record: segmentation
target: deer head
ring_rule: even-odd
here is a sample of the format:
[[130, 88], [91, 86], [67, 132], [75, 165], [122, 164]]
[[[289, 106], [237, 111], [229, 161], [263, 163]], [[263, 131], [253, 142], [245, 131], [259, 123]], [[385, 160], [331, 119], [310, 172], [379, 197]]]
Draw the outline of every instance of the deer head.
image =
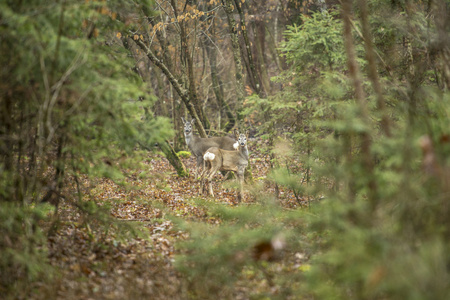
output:
[[195, 119], [193, 119], [190, 121], [185, 120], [182, 116], [181, 118], [184, 125], [184, 132], [185, 136], [186, 136], [190, 135], [193, 131], [193, 124], [195, 123]]
[[239, 133], [239, 132], [236, 128], [234, 131], [235, 139], [238, 141], [234, 144], [234, 148], [238, 150], [239, 148], [243, 148], [246, 147], [247, 143], [248, 130], [243, 133]]

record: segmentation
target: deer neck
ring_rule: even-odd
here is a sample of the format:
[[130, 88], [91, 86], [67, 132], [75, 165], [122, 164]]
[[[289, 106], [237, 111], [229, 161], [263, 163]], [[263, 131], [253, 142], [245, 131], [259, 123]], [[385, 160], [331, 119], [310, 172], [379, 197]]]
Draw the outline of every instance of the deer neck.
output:
[[238, 149], [238, 150], [240, 154], [244, 159], [248, 161], [249, 155], [247, 146], [241, 147], [240, 145]]
[[193, 131], [192, 131], [188, 134], [187, 134], [184, 132], [186, 144], [189, 145], [190, 145], [191, 141], [195, 140], [194, 139]]

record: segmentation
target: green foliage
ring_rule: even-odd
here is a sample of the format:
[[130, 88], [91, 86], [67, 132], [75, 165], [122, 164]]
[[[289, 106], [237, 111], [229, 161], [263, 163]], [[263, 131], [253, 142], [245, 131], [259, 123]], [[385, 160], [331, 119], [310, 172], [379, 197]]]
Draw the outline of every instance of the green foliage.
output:
[[[14, 5], [2, 4], [2, 17], [5, 21], [2, 31], [2, 52], [12, 54], [3, 56], [2, 82], [7, 86], [10, 92], [2, 98], [6, 123], [4, 128], [8, 127], [9, 134], [24, 137], [22, 144], [8, 146], [23, 152], [22, 148], [36, 144], [39, 150], [28, 156], [36, 160], [43, 159], [52, 149], [55, 143], [62, 147], [62, 155], [51, 166], [68, 164], [64, 157], [71, 156], [71, 169], [102, 176], [117, 177], [116, 172], [110, 169], [116, 164], [110, 162], [119, 160], [126, 153], [132, 153], [137, 141], [147, 145], [152, 145], [170, 136], [172, 132], [170, 124], [164, 119], [158, 118], [142, 121], [143, 112], [142, 105], [150, 105], [152, 98], [142, 93], [147, 88], [132, 70], [134, 63], [120, 45], [109, 28], [117, 29], [116, 14], [115, 10], [133, 4], [114, 0], [105, 7], [105, 3], [95, 2], [76, 3], [53, 5], [40, 0], [30, 5]], [[15, 117], [20, 110], [23, 114], [23, 118]], [[22, 195], [29, 201], [29, 196], [25, 190]], [[35, 10], [40, 10], [39, 16], [34, 16]], [[105, 164], [106, 158], [110, 161]]]
[[44, 278], [50, 275], [52, 270], [46, 263], [47, 259], [46, 242], [45, 236], [38, 225], [39, 222], [45, 219], [48, 211], [48, 206], [44, 205], [40, 205], [35, 207], [22, 207], [9, 203], [3, 203], [0, 207], [0, 249], [1, 253], [0, 260], [0, 288], [1, 294], [5, 295], [14, 290], [19, 291], [26, 291], [30, 289], [29, 283], [39, 278]]
[[[359, 37], [354, 40], [363, 74], [361, 78], [368, 105], [368, 117], [361, 115], [361, 104], [355, 103], [353, 89], [345, 69], [346, 58], [342, 42], [341, 20], [324, 13], [304, 18], [302, 26], [288, 28], [282, 50], [291, 67], [289, 71], [274, 79], [284, 87], [283, 91], [267, 99], [251, 96], [245, 102], [245, 114], [249, 120], [264, 120], [259, 128], [264, 139], [269, 141], [268, 149], [274, 169], [268, 179], [313, 199], [309, 212], [296, 215], [300, 224], [291, 224], [284, 219], [290, 213], [268, 206], [272, 214], [262, 212], [256, 204], [219, 214], [222, 219], [231, 220], [231, 224], [222, 221], [219, 226], [191, 227], [191, 242], [184, 246], [190, 255], [182, 258], [183, 272], [190, 274], [195, 289], [219, 288], [212, 282], [222, 274], [226, 274], [224, 281], [236, 284], [252, 263], [247, 260], [236, 265], [236, 253], [248, 253], [248, 247], [255, 244], [255, 237], [264, 237], [264, 230], [279, 228], [287, 235], [288, 250], [305, 251], [312, 256], [310, 263], [290, 273], [290, 287], [285, 286], [286, 273], [276, 273], [274, 286], [285, 292], [280, 298], [305, 299], [446, 299], [450, 292], [450, 229], [448, 200], [450, 179], [449, 107], [450, 95], [447, 87], [429, 75], [435, 70], [435, 78], [447, 78], [440, 66], [448, 65], [443, 54], [428, 62], [424, 55], [430, 51], [447, 51], [449, 42], [432, 43], [439, 29], [424, 17], [429, 12], [418, 2], [410, 2], [406, 8], [401, 2], [383, 1], [370, 1], [371, 19], [375, 41], [382, 94], [388, 107], [382, 111], [375, 102], [377, 96], [371, 87], [375, 79], [364, 76], [366, 69]], [[379, 129], [382, 114], [389, 116], [390, 135]], [[291, 170], [295, 162], [301, 162], [301, 170]], [[361, 32], [356, 16], [354, 24], [357, 34]], [[311, 170], [311, 180], [305, 186], [304, 179]], [[336, 55], [331, 55], [329, 49], [338, 49]], [[294, 240], [304, 242], [295, 245]], [[205, 283], [197, 287], [195, 282]]]
[[[443, 137], [439, 131], [431, 129], [433, 124], [439, 128], [448, 123], [448, 118], [419, 118], [414, 118], [412, 133], [410, 127], [403, 127], [395, 132], [392, 137], [375, 139], [372, 149], [374, 156], [379, 159], [373, 174], [367, 174], [362, 167], [357, 154], [352, 162], [343, 163], [335, 169], [331, 166], [322, 168], [321, 174], [328, 176], [328, 182], [340, 182], [340, 188], [331, 190], [324, 186], [324, 191], [327, 195], [327, 200], [314, 207], [314, 214], [321, 216], [311, 219], [311, 229], [319, 234], [328, 234], [325, 243], [317, 245], [317, 251], [323, 253], [316, 256], [312, 271], [308, 275], [310, 288], [318, 298], [351, 299], [369, 299], [381, 297], [391, 299], [405, 298], [410, 299], [445, 299], [450, 289], [448, 281], [444, 282], [437, 278], [449, 278], [448, 269], [440, 267], [448, 264], [449, 254], [448, 236], [450, 225], [447, 220], [448, 208], [443, 206], [446, 196], [449, 165], [445, 162], [449, 152], [447, 143], [439, 139]], [[431, 174], [427, 172], [425, 150], [422, 154], [419, 147], [419, 136], [431, 134], [437, 135], [433, 142], [433, 157], [443, 165], [444, 173]], [[444, 96], [441, 92], [427, 88], [427, 102], [440, 94], [439, 104], [448, 103], [448, 95]], [[371, 195], [367, 178], [375, 179], [376, 195]], [[432, 115], [441, 114], [446, 115], [449, 111], [439, 105], [439, 111], [429, 110]], [[341, 155], [341, 148], [337, 142], [334, 148], [336, 155]], [[347, 183], [352, 183], [353, 191], [346, 189]], [[368, 201], [375, 197], [375, 207]]]
[[[258, 126], [259, 131], [268, 138], [269, 142], [266, 151], [272, 154], [272, 167], [286, 169], [285, 176], [274, 175], [270, 178], [283, 178], [276, 183], [292, 188], [295, 194], [300, 190], [291, 183], [300, 177], [299, 185], [320, 179], [311, 177], [310, 167], [318, 159], [325, 160], [323, 153], [318, 152], [317, 144], [334, 134], [331, 123], [342, 114], [352, 119], [347, 110], [351, 91], [348, 79], [343, 72], [346, 72], [346, 59], [342, 36], [342, 21], [335, 12], [317, 12], [309, 16], [303, 15], [303, 22], [301, 26], [289, 26], [285, 32], [286, 41], [281, 44], [281, 50], [282, 54], [290, 64], [290, 69], [271, 80], [283, 85], [282, 91], [266, 99], [262, 99], [254, 95], [246, 99], [244, 112], [249, 119], [270, 120]], [[277, 153], [276, 148], [286, 142], [292, 143], [289, 147], [291, 154], [286, 156], [284, 151]], [[303, 165], [303, 172], [289, 166], [298, 165]], [[363, 129], [360, 123], [352, 122], [353, 126]], [[362, 47], [358, 43], [357, 47], [360, 57]], [[277, 137], [283, 137], [284, 141], [276, 141]]]
[[[189, 233], [189, 238], [178, 245], [177, 270], [187, 278], [186, 289], [192, 299], [244, 298], [239, 289], [243, 281], [260, 284], [247, 298], [296, 299], [446, 299], [450, 293], [450, 228], [448, 199], [450, 183], [450, 95], [448, 91], [448, 43], [445, 11], [432, 2], [429, 8], [420, 1], [369, 0], [370, 16], [381, 91], [374, 88], [375, 78], [368, 78], [357, 8], [352, 21], [357, 59], [363, 74], [360, 78], [368, 108], [367, 116], [361, 113], [361, 104], [354, 101], [353, 77], [349, 79], [342, 33], [342, 17], [333, 13], [322, 12], [302, 17], [302, 26], [288, 26], [281, 51], [290, 68], [272, 80], [283, 89], [265, 99], [255, 95], [246, 98], [243, 111], [249, 123], [256, 123], [271, 164], [268, 182], [291, 189], [298, 197], [299, 207], [305, 197], [311, 202], [307, 209], [287, 210], [253, 185], [250, 192], [257, 197], [254, 204], [229, 207], [217, 204], [197, 202], [203, 208], [205, 223], [178, 222], [179, 229]], [[45, 226], [49, 226], [48, 234], [57, 229], [58, 222], [46, 217], [56, 208], [39, 202], [48, 201], [64, 212], [70, 204], [80, 211], [80, 224], [86, 231], [89, 245], [116, 247], [117, 239], [105, 241], [110, 231], [132, 233], [135, 227], [113, 221], [107, 205], [98, 204], [88, 187], [83, 186], [82, 176], [108, 177], [126, 184], [124, 170], [132, 169], [142, 157], [134, 151], [138, 144], [147, 148], [170, 137], [172, 130], [168, 120], [149, 117], [154, 97], [143, 92], [150, 89], [133, 70], [135, 64], [117, 37], [117, 32], [127, 28], [127, 19], [117, 23], [117, 18], [132, 15], [136, 7], [148, 10], [148, 1], [88, 1], [52, 3], [37, 1], [4, 1], [0, 3], [0, 65], [0, 268], [0, 294], [10, 298], [26, 298], [36, 278], [47, 279], [51, 272], [47, 264]], [[389, 117], [390, 134], [380, 129], [383, 116]], [[154, 187], [161, 192], [168, 191], [171, 187], [164, 181]], [[292, 268], [287, 268], [282, 261], [300, 257]], [[387, 109], [381, 109], [377, 103], [379, 96], [383, 96]], [[172, 210], [180, 215], [186, 210], [180, 205]], [[274, 241], [283, 251], [272, 250]], [[74, 180], [74, 186], [67, 186], [67, 178]], [[143, 172], [136, 176], [144, 180], [148, 175]]]
[[[324, 195], [326, 199], [313, 206], [309, 229], [316, 235], [327, 237], [314, 245], [315, 249], [311, 272], [304, 274], [308, 279], [307, 289], [315, 297], [321, 299], [372, 299], [376, 298], [393, 299], [446, 299], [450, 289], [448, 268], [440, 267], [447, 265], [450, 259], [448, 237], [450, 225], [447, 220], [448, 208], [444, 203], [447, 191], [449, 165], [447, 160], [449, 148], [447, 143], [448, 121], [448, 92], [441, 92], [431, 81], [423, 80], [424, 69], [416, 68], [409, 76], [409, 87], [398, 83], [403, 76], [383, 78], [383, 83], [389, 87], [383, 92], [393, 108], [391, 122], [395, 126], [391, 136], [385, 136], [370, 122], [377, 119], [380, 113], [373, 104], [369, 104], [371, 120], [363, 119], [358, 106], [351, 102], [329, 102], [322, 104], [333, 110], [333, 118], [327, 117], [312, 123], [323, 128], [329, 128], [333, 134], [315, 143], [319, 163], [311, 164], [315, 178], [315, 194]], [[371, 136], [370, 158], [373, 164], [371, 171], [367, 169], [362, 148], [362, 133]], [[346, 95], [339, 85], [327, 85], [326, 92], [332, 97]], [[294, 180], [287, 175], [278, 177], [281, 184], [289, 184]], [[426, 22], [417, 18], [421, 12], [410, 17], [421, 24], [416, 28], [424, 28]], [[411, 40], [411, 45], [418, 45], [421, 38], [417, 36]], [[406, 22], [397, 24], [398, 33], [406, 26]], [[435, 278], [446, 278], [445, 283]], [[373, 92], [365, 85], [368, 94]], [[411, 64], [404, 67], [411, 70]]]
[[302, 25], [298, 26], [296, 25], [290, 26], [289, 24], [284, 34], [286, 39], [281, 45], [282, 52], [288, 63], [295, 65], [295, 71], [300, 72], [306, 71], [311, 72], [316, 72], [322, 70], [342, 69], [346, 65], [346, 60], [342, 36], [342, 21], [338, 19], [336, 13], [318, 12], [311, 15], [302, 15]]
[[[1, 89], [0, 100], [0, 207], [2, 214], [0, 226], [4, 235], [0, 249], [2, 276], [2, 288], [16, 280], [12, 288], [18, 288], [21, 280], [25, 284], [40, 276], [45, 277], [45, 245], [38, 221], [39, 202], [43, 200], [56, 204], [65, 200], [85, 214], [86, 223], [102, 224], [107, 232], [112, 220], [106, 211], [89, 202], [83, 202], [85, 188], [79, 178], [84, 175], [106, 177], [123, 180], [123, 169], [129, 169], [136, 165], [136, 160], [130, 159], [138, 142], [149, 146], [168, 138], [174, 133], [167, 119], [161, 118], [143, 119], [144, 111], [143, 106], [150, 108], [154, 98], [143, 93], [149, 89], [133, 70], [135, 64], [116, 37], [117, 30], [125, 28], [117, 20], [121, 13], [135, 7], [136, 1], [57, 1], [1, 1], [0, 6], [1, 69], [0, 74]], [[77, 186], [72, 190], [67, 189], [65, 178], [73, 178]], [[149, 5], [148, 1], [142, 1], [141, 5]]]
[[[285, 241], [289, 241], [291, 246], [298, 247], [303, 241], [301, 230], [302, 225], [299, 212], [285, 213], [271, 200], [266, 199], [264, 203], [257, 204], [249, 207], [243, 206], [236, 208], [231, 208], [216, 204], [203, 202], [196, 203], [203, 206], [211, 220], [217, 220], [214, 224], [185, 222], [175, 219], [180, 229], [187, 231], [190, 235], [189, 240], [178, 244], [179, 248], [183, 250], [183, 254], [178, 256], [176, 260], [176, 268], [187, 277], [189, 294], [194, 299], [208, 299], [213, 295], [223, 299], [235, 298], [235, 287], [240, 284], [241, 280], [245, 281], [255, 277], [261, 279], [271, 280], [272, 276], [276, 276], [278, 287], [281, 291], [278, 299], [284, 299], [292, 293], [292, 279], [297, 278], [303, 274], [294, 275], [290, 272], [282, 271], [274, 269], [258, 256], [258, 245], [267, 244], [273, 241], [277, 241], [283, 249]], [[260, 298], [271, 291], [260, 289], [252, 289], [251, 297]], [[272, 253], [265, 248], [262, 253], [266, 255], [274, 255], [271, 259], [277, 259], [278, 252]]]

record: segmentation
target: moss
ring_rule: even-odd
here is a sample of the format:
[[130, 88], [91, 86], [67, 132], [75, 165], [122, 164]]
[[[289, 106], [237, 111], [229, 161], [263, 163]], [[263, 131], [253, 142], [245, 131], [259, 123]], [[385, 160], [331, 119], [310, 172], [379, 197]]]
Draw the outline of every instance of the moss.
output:
[[181, 158], [189, 158], [191, 155], [192, 154], [188, 151], [179, 151], [178, 153], [177, 151], [177, 156]]

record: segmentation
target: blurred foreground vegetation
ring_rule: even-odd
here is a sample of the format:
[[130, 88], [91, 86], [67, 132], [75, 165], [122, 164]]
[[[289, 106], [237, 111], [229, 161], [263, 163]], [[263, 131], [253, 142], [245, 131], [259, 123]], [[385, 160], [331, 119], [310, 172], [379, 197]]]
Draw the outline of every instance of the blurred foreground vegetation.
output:
[[[450, 92], [450, 5], [448, 1], [373, 1], [342, 1], [342, 6], [319, 6], [287, 25], [279, 49], [287, 67], [271, 79], [279, 88], [267, 94], [251, 93], [242, 104], [243, 126], [249, 127], [261, 142], [258, 151], [269, 156], [270, 171], [262, 184], [249, 184], [246, 189], [253, 202], [234, 207], [193, 198], [196, 206], [218, 222], [212, 223], [200, 218], [184, 218], [168, 211], [166, 217], [190, 236], [179, 241], [174, 263], [183, 287], [180, 299], [234, 299], [245, 280], [263, 285], [246, 296], [252, 299], [445, 299], [450, 295]], [[54, 269], [47, 261], [47, 239], [59, 230], [59, 214], [69, 205], [84, 216], [85, 228], [100, 228], [89, 233], [133, 230], [128, 226], [120, 226], [108, 213], [108, 207], [97, 207], [90, 187], [82, 184], [80, 178], [110, 178], [120, 185], [125, 185], [124, 169], [142, 170], [145, 155], [137, 147], [148, 150], [171, 137], [173, 133], [168, 116], [148, 116], [155, 102], [150, 82], [143, 81], [133, 69], [136, 62], [123, 45], [110, 43], [119, 31], [129, 30], [129, 22], [113, 14], [115, 10], [128, 13], [137, 7], [151, 7], [146, 1], [110, 1], [106, 7], [101, 1], [59, 2], [48, 6], [45, 1], [21, 2], [8, 1], [0, 3], [1, 70], [0, 129], [0, 293], [11, 299], [33, 294], [34, 283], [51, 280]], [[299, 203], [297, 209], [287, 209], [280, 200], [279, 187], [292, 191]], [[284, 263], [293, 257], [299, 262], [292, 266]], [[263, 186], [272, 186], [271, 193], [266, 193]], [[152, 205], [162, 205], [151, 199], [145, 199]]]

